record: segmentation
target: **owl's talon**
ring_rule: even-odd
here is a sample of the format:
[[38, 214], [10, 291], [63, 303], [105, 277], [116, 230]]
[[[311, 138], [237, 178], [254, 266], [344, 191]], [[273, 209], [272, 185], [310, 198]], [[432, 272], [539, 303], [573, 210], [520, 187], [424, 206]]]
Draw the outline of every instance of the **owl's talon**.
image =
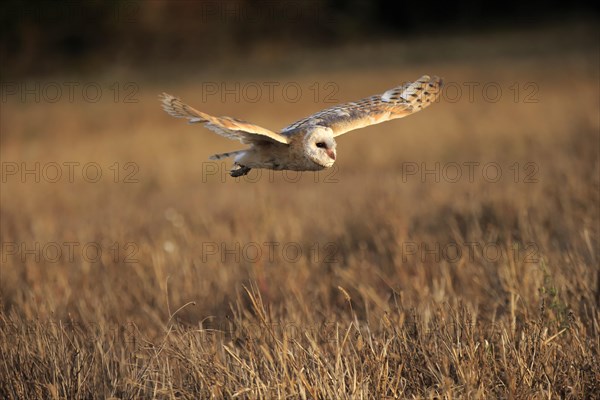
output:
[[232, 169], [230, 172], [230, 176], [233, 177], [237, 177], [247, 175], [251, 169], [251, 168], [244, 166], [238, 165], [238, 168]]

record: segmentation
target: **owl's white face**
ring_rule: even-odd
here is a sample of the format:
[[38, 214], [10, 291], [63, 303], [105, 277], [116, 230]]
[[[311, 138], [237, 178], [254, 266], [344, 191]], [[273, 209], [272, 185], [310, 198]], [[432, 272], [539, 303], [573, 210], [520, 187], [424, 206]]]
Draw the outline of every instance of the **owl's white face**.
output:
[[326, 127], [318, 127], [307, 133], [304, 139], [304, 150], [305, 154], [310, 160], [323, 167], [328, 168], [334, 164], [336, 157], [336, 143], [333, 137], [333, 133], [331, 129]]

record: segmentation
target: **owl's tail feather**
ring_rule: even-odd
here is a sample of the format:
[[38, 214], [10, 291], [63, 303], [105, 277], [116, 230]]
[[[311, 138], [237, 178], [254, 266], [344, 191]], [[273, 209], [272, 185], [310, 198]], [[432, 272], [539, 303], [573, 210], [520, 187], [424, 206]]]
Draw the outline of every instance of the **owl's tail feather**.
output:
[[223, 153], [215, 154], [209, 157], [209, 159], [214, 160], [219, 160], [224, 158], [233, 157], [241, 154], [246, 150], [238, 150], [240, 151], [227, 152]]

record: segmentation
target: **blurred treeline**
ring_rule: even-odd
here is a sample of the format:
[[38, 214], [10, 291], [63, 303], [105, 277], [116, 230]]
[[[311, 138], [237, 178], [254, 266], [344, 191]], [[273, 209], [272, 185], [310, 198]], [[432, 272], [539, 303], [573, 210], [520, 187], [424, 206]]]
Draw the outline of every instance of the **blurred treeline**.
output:
[[2, 74], [20, 76], [92, 71], [112, 66], [159, 67], [163, 64], [194, 61], [210, 63], [216, 59], [231, 58], [239, 59], [250, 52], [312, 47], [323, 47], [410, 36], [438, 35], [454, 32], [476, 33], [480, 31], [532, 26], [598, 18], [598, 6], [578, 1], [561, 2], [508, 0], [497, 4], [477, 1], [435, 3], [415, 1], [353, 0], [254, 0], [85, 0], [80, 2], [39, 0], [34, 1], [4, 0], [0, 5], [0, 51]]

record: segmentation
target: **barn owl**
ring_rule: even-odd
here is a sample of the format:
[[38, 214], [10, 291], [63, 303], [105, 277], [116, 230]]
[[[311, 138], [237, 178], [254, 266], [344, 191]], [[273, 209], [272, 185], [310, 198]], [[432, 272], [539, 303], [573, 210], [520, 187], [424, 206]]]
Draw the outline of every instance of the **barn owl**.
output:
[[247, 149], [213, 155], [210, 159], [216, 160], [228, 157], [234, 157], [234, 167], [229, 174], [234, 177], [246, 175], [253, 168], [262, 168], [278, 170], [316, 171], [332, 167], [337, 155], [335, 137], [352, 130], [406, 116], [426, 108], [438, 98], [442, 84], [442, 79], [425, 75], [417, 80], [388, 90], [382, 94], [328, 108], [289, 125], [278, 133], [250, 123], [229, 117], [215, 117], [199, 111], [182, 102], [179, 98], [163, 93], [161, 97], [163, 109], [173, 117], [186, 118], [191, 123], [201, 123], [207, 128], [225, 137], [251, 145]]

